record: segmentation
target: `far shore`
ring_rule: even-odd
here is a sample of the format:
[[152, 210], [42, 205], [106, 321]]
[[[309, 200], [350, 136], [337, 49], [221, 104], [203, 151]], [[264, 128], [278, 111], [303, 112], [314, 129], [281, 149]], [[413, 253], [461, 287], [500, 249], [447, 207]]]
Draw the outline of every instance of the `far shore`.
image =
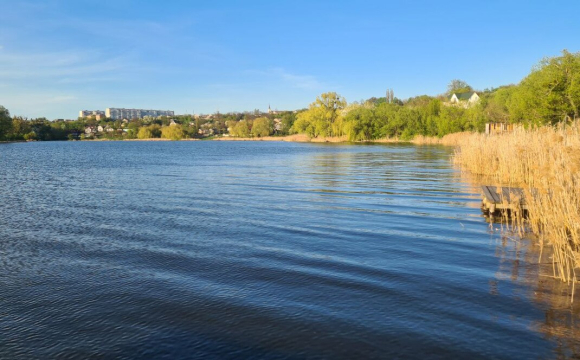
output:
[[[411, 140], [403, 140], [399, 138], [388, 138], [369, 140], [349, 141], [347, 136], [333, 137], [311, 137], [305, 134], [298, 134], [283, 136], [277, 136], [255, 137], [243, 138], [227, 136], [218, 136], [204, 139], [194, 138], [181, 139], [177, 140], [162, 138], [136, 139], [111, 139], [107, 138], [91, 139], [84, 139], [79, 141], [123, 141], [146, 142], [155, 141], [153, 142], [180, 141], [271, 141], [293, 142], [306, 143], [390, 143], [410, 143], [418, 145], [440, 145], [453, 146], [457, 145], [457, 140], [469, 133], [454, 133], [441, 138], [434, 137], [418, 136]], [[0, 141], [0, 143], [30, 142], [25, 140], [16, 140], [14, 141]]]
[[103, 138], [99, 139], [85, 139], [81, 141], [199, 141], [203, 139], [190, 138], [176, 140], [164, 138], [158, 138], [138, 139], [112, 139]]
[[319, 142], [317, 143], [331, 142], [335, 143], [340, 142], [348, 142], [347, 137], [329, 137], [311, 138], [310, 136], [303, 134], [294, 134], [296, 135], [280, 136], [252, 137], [248, 138], [233, 137], [229, 136], [223, 137], [217, 137], [211, 140], [218, 141], [274, 141], [297, 142]]
[[313, 138], [305, 134], [294, 134], [296, 135], [280, 136], [254, 137], [249, 138], [227, 137], [217, 137], [210, 140], [215, 141], [274, 141], [316, 143], [412, 143], [420, 145], [455, 145], [446, 137], [441, 138], [433, 137], [418, 136], [411, 140], [402, 140], [398, 138], [388, 138], [371, 140], [355, 141], [349, 141], [347, 136], [335, 137], [317, 137]]

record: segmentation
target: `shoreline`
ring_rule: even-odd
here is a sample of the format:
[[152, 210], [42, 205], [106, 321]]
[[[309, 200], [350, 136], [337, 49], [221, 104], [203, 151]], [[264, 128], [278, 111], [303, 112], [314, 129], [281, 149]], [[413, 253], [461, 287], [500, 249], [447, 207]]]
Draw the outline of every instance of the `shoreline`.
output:
[[203, 139], [182, 139], [176, 140], [164, 138], [150, 138], [148, 139], [90, 139], [76, 140], [79, 141], [138, 141], [167, 141], [200, 141]]
[[[311, 137], [305, 134], [298, 134], [283, 136], [251, 137], [247, 138], [229, 137], [215, 137], [203, 139], [195, 138], [191, 138], [175, 140], [171, 139], [163, 138], [135, 139], [109, 139], [105, 138], [76, 140], [57, 140], [60, 141], [94, 141], [98, 142], [105, 141], [122, 141], [145, 142], [187, 141], [267, 141], [272, 142], [276, 141], [283, 142], [312, 143], [358, 144], [387, 143], [395, 144], [398, 143], [403, 143], [419, 145], [431, 145], [458, 146], [460, 139], [473, 133], [462, 132], [464, 133], [455, 133], [447, 135], [441, 138], [435, 137], [428, 137], [419, 135], [410, 140], [402, 140], [399, 138], [387, 138], [368, 140], [349, 141], [347, 136], [331, 137]], [[20, 140], [12, 141], [0, 141], [0, 143], [23, 143], [32, 141]]]
[[370, 140], [349, 141], [347, 136], [333, 137], [321, 137], [313, 138], [304, 134], [299, 134], [283, 136], [270, 136], [258, 138], [217, 137], [210, 140], [213, 141], [278, 141], [289, 142], [312, 143], [347, 143], [354, 144], [377, 143], [408, 143], [418, 145], [433, 145], [456, 146], [458, 145], [458, 140], [470, 133], [455, 133], [447, 135], [442, 138], [421, 136], [421, 134], [410, 140], [402, 140], [398, 138], [386, 138]]

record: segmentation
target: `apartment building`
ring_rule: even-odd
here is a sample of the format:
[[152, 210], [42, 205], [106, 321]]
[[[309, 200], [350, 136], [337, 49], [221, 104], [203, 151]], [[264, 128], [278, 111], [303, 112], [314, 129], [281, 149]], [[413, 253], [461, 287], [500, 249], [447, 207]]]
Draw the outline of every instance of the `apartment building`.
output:
[[99, 116], [99, 115], [104, 117], [105, 115], [105, 111], [99, 110], [82, 110], [80, 111], [79, 112], [79, 117], [83, 118], [86, 117], [95, 116], [95, 117]]
[[136, 109], [114, 108], [107, 108], [105, 112], [106, 117], [116, 120], [123, 119], [127, 119], [142, 118], [146, 116], [156, 117], [161, 116], [174, 116], [174, 111], [166, 110], [156, 110]]

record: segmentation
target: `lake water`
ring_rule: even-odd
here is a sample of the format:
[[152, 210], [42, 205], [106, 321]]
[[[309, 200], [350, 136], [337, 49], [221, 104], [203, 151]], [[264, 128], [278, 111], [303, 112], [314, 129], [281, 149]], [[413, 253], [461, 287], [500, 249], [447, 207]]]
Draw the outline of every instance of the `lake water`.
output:
[[346, 358], [487, 358], [526, 359], [571, 357], [580, 355], [578, 306], [554, 300], [552, 294], [559, 291], [557, 283], [538, 274], [537, 257], [525, 242], [503, 237], [497, 226], [490, 227], [479, 210], [480, 196], [450, 163], [451, 148], [402, 145], [348, 145], [259, 142], [41, 142], [35, 143], [0, 144], [0, 358]]

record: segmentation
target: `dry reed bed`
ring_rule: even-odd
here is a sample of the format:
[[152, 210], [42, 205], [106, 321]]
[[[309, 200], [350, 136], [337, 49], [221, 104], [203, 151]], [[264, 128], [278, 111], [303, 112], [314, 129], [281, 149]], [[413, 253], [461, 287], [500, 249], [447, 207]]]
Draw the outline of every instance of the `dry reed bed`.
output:
[[435, 137], [431, 137], [420, 135], [416, 136], [411, 142], [417, 145], [436, 145], [457, 146], [465, 139], [474, 134], [469, 132], [461, 132], [459, 133], [454, 133], [446, 135], [441, 138]]
[[553, 248], [553, 267], [554, 277], [572, 285], [572, 295], [574, 291], [574, 285], [580, 272], [580, 124], [576, 123], [565, 127], [544, 127], [528, 130], [521, 128], [511, 133], [490, 136], [475, 133], [463, 134], [455, 140], [457, 145], [454, 161], [464, 169], [474, 174], [490, 176], [503, 185], [524, 188], [529, 211], [527, 223], [542, 245], [547, 244]]

